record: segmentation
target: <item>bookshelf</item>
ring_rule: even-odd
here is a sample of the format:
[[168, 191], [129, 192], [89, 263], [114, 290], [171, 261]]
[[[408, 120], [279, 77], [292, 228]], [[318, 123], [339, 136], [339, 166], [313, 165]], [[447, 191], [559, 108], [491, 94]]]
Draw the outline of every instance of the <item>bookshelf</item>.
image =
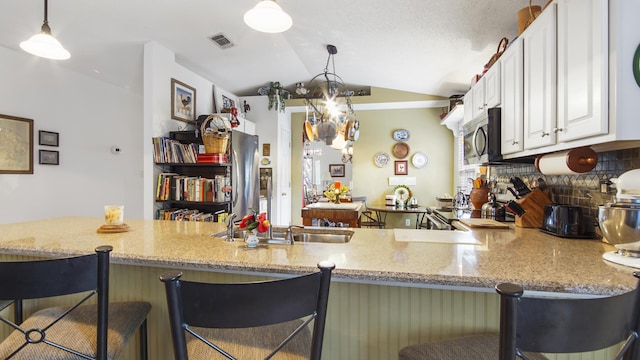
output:
[[230, 210], [231, 173], [232, 169], [228, 149], [226, 154], [203, 154], [202, 139], [196, 135], [195, 131], [171, 131], [168, 137], [161, 137], [153, 138], [154, 150], [154, 158], [156, 165], [161, 168], [155, 181], [155, 201], [159, 206], [155, 215], [156, 219], [187, 221], [216, 221], [224, 219]]

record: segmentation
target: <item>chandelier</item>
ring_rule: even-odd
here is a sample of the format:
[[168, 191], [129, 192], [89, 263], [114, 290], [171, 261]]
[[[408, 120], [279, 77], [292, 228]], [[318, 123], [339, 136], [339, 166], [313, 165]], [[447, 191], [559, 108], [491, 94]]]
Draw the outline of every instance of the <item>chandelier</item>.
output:
[[[304, 97], [306, 109], [305, 129], [311, 127], [315, 135], [314, 140], [323, 141], [332, 148], [339, 149], [351, 148], [352, 143], [359, 138], [359, 122], [352, 107], [351, 98], [354, 92], [347, 89], [343, 81], [335, 72], [334, 56], [337, 52], [337, 48], [333, 45], [327, 45], [328, 58], [323, 72], [313, 77], [306, 88], [302, 82], [297, 84], [296, 94]], [[332, 70], [328, 71], [330, 62]]]

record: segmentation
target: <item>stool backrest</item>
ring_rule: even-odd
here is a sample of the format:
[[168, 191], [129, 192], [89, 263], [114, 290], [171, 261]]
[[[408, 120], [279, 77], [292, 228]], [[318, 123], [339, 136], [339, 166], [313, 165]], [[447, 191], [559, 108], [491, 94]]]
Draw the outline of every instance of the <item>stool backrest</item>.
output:
[[[284, 279], [269, 281], [242, 283], [203, 283], [180, 280], [182, 273], [178, 271], [170, 271], [161, 275], [160, 279], [165, 283], [175, 359], [188, 359], [185, 331], [193, 335], [192, 327], [227, 329], [247, 328], [278, 324], [305, 317], [310, 317], [272, 351], [269, 357], [276, 353], [313, 321], [310, 358], [319, 360], [321, 354], [331, 274], [336, 265], [321, 262], [318, 266], [321, 271], [305, 275]], [[223, 349], [207, 344], [214, 350], [232, 359]]]
[[[572, 353], [592, 351], [606, 348], [625, 341], [625, 346], [620, 353], [635, 354], [632, 359], [638, 359], [637, 340], [639, 332], [640, 300], [640, 289], [637, 285], [633, 291], [614, 296], [597, 298], [584, 298], [524, 297], [522, 287], [511, 284], [501, 284], [495, 287], [501, 297], [500, 324], [500, 360], [514, 359], [522, 352], [563, 353]], [[638, 278], [638, 272], [633, 274]]]
[[[68, 311], [61, 315], [60, 319], [95, 295], [97, 296], [97, 345], [97, 359], [106, 359], [107, 353], [107, 327], [109, 268], [109, 255], [112, 250], [112, 246], [101, 246], [95, 249], [96, 253], [75, 257], [32, 261], [0, 262], [0, 302], [5, 300], [12, 301], [18, 310], [15, 313], [13, 321], [0, 317], [1, 321], [16, 329], [20, 329], [19, 325], [22, 321], [22, 300], [35, 299], [86, 292], [85, 296], [76, 304], [70, 307]], [[50, 331], [55, 331], [55, 327], [48, 327], [41, 332]], [[68, 352], [73, 353], [72, 349], [64, 348]], [[24, 346], [28, 347], [27, 340]]]

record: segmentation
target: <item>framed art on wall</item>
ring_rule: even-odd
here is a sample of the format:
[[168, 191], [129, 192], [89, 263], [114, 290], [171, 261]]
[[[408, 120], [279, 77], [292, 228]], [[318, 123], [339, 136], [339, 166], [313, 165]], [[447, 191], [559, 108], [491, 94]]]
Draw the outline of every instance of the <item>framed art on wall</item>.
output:
[[240, 113], [242, 111], [239, 107], [239, 98], [217, 86], [214, 86], [214, 101], [215, 111], [219, 113], [230, 112], [231, 107], [236, 107]]
[[44, 131], [40, 130], [39, 133], [39, 145], [51, 146], [58, 147], [59, 145], [59, 133], [55, 132]]
[[33, 120], [29, 119], [0, 114], [0, 153], [0, 174], [33, 174]]
[[329, 170], [331, 177], [345, 177], [345, 165], [343, 164], [330, 164], [329, 166]]
[[196, 89], [182, 82], [172, 78], [171, 81], [171, 118], [180, 121], [191, 123], [195, 122], [196, 100]]
[[59, 165], [59, 152], [57, 151], [45, 150], [39, 150], [39, 162], [40, 164], [49, 165]]
[[408, 162], [405, 160], [401, 160], [403, 161], [395, 161], [395, 175], [407, 175], [408, 173]]

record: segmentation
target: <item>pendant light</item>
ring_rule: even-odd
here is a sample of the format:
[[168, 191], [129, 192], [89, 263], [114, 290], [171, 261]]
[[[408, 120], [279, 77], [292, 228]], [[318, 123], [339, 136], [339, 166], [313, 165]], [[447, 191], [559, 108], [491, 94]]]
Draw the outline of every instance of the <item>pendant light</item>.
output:
[[[308, 125], [317, 133], [316, 140], [323, 141], [335, 149], [341, 149], [357, 140], [359, 133], [359, 123], [351, 103], [352, 90], [348, 90], [340, 77], [335, 72], [334, 56], [337, 52], [337, 48], [333, 45], [327, 45], [328, 58], [323, 72], [317, 75], [310, 80], [307, 87], [302, 83], [296, 84], [296, 94], [304, 96], [306, 108], [306, 122], [313, 122]], [[331, 63], [332, 71], [328, 70]]]
[[56, 60], [65, 60], [70, 58], [70, 54], [51, 34], [51, 30], [48, 23], [48, 0], [44, 0], [44, 21], [41, 28], [41, 32], [33, 36], [28, 40], [20, 43], [20, 47], [25, 51], [34, 55], [45, 58]]
[[273, 0], [262, 0], [253, 8], [245, 13], [244, 17], [244, 21], [247, 25], [255, 30], [268, 33], [278, 33], [286, 31], [291, 27], [293, 22], [291, 17]]

